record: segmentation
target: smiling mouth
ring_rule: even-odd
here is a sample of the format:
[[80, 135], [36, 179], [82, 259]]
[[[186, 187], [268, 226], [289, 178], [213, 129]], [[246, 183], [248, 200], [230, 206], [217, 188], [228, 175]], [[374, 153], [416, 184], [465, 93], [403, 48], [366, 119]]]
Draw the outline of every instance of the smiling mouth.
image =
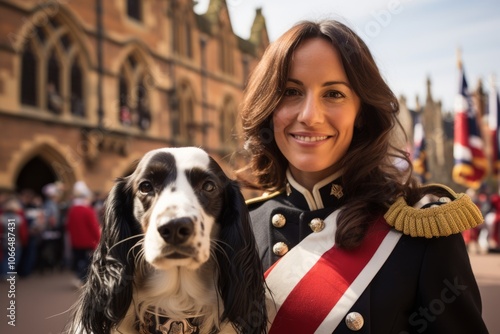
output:
[[327, 136], [308, 136], [294, 135], [292, 134], [293, 137], [298, 140], [306, 142], [316, 142], [325, 140], [329, 137]]

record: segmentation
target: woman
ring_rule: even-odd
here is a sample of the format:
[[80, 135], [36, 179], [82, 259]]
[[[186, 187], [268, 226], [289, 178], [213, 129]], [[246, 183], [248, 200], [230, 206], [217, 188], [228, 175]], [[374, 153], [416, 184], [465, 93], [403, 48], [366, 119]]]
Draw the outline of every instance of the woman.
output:
[[352, 30], [337, 21], [300, 22], [270, 45], [249, 80], [242, 107], [243, 129], [251, 163], [239, 175], [251, 173], [253, 186], [267, 191], [267, 195], [248, 202], [270, 293], [269, 299], [270, 333], [348, 333], [354, 330], [363, 333], [487, 333], [481, 315], [481, 299], [460, 232], [483, 222], [480, 213], [469, 198], [440, 185], [419, 187], [411, 174], [411, 164], [406, 153], [398, 148], [394, 130], [401, 127], [397, 119], [398, 101], [383, 79], [366, 45]]

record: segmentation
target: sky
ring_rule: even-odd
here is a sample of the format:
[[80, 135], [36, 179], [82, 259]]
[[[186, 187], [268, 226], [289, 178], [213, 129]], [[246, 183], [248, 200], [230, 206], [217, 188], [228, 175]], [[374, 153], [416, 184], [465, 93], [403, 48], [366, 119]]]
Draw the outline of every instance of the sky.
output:
[[[349, 26], [362, 37], [369, 47], [386, 81], [397, 96], [405, 95], [409, 108], [414, 108], [417, 96], [423, 105], [427, 96], [427, 77], [432, 81], [431, 94], [434, 99], [442, 102], [444, 111], [452, 111], [458, 88], [457, 50], [460, 49], [463, 66], [470, 91], [476, 89], [480, 79], [486, 92], [490, 91], [492, 78], [498, 88], [500, 79], [500, 1], [496, 0], [226, 0], [234, 33], [243, 38], [248, 38], [255, 15], [255, 8], [262, 8], [271, 42], [276, 39], [296, 22], [303, 20], [337, 19]], [[194, 10], [201, 15], [206, 11], [210, 0], [199, 0]]]

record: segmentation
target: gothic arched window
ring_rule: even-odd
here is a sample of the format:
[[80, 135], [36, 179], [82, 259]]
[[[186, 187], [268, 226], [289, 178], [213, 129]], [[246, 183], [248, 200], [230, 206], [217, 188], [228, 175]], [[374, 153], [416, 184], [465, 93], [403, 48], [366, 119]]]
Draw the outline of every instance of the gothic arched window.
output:
[[65, 24], [57, 17], [52, 17], [46, 25], [36, 27], [34, 33], [27, 36], [25, 44], [20, 56], [20, 101], [22, 105], [31, 106], [48, 111], [56, 116], [66, 113], [81, 117], [85, 117], [85, 83], [85, 70], [81, 46], [76, 41], [75, 36]]
[[21, 83], [20, 87], [21, 97], [21, 103], [27, 105], [33, 106], [37, 106], [38, 102], [38, 96], [37, 92], [38, 88], [38, 67], [39, 65], [37, 57], [32, 50], [31, 42], [27, 44], [22, 54], [21, 67]]
[[174, 129], [173, 133], [176, 138], [175, 139], [185, 145], [192, 144], [194, 143], [193, 133], [195, 121], [194, 116], [194, 96], [191, 88], [189, 84], [185, 82], [180, 85], [178, 99], [179, 99], [178, 110], [177, 125]]
[[121, 67], [118, 85], [119, 99], [119, 120], [122, 125], [136, 127], [142, 130], [146, 130], [150, 127], [152, 119], [149, 102], [148, 88], [146, 84], [147, 73], [143, 64], [135, 55], [130, 55]]
[[70, 109], [72, 114], [76, 116], [83, 117], [85, 116], [85, 112], [83, 94], [83, 80], [82, 71], [80, 65], [77, 61], [74, 61], [71, 70], [70, 79], [71, 107]]
[[53, 50], [49, 59], [47, 63], [47, 81], [46, 85], [47, 91], [47, 109], [52, 112], [56, 114], [61, 114], [63, 110], [63, 100], [61, 92], [60, 78], [61, 74], [60, 66], [60, 62], [56, 54], [55, 50]]
[[127, 0], [127, 13], [128, 17], [132, 18], [138, 21], [142, 21], [142, 11], [141, 9], [142, 1], [138, 0]]
[[230, 97], [226, 97], [221, 109], [220, 114], [220, 127], [219, 129], [220, 141], [223, 146], [232, 147], [236, 147], [237, 145], [235, 125], [236, 127], [236, 117], [237, 113], [235, 101]]

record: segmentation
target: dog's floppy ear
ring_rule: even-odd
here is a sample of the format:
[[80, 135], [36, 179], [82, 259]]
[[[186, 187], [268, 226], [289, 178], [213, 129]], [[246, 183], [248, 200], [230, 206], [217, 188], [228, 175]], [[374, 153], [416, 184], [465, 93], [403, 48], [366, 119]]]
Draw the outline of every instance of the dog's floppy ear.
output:
[[113, 326], [117, 324], [125, 315], [132, 300], [134, 264], [134, 246], [139, 239], [132, 236], [141, 234], [140, 228], [133, 215], [133, 199], [132, 192], [127, 182], [127, 178], [122, 178], [117, 180], [106, 201], [104, 223], [101, 238], [97, 249], [94, 253], [91, 265], [89, 269], [87, 284], [85, 284], [77, 314], [80, 318], [73, 321], [79, 321], [84, 333], [109, 333]]
[[256, 244], [250, 222], [249, 213], [239, 187], [235, 181], [229, 181], [225, 189], [225, 202], [220, 221], [221, 227], [219, 238], [224, 241], [220, 243], [221, 249], [217, 249], [217, 259], [219, 266], [219, 290], [224, 303], [224, 312], [221, 320], [229, 320], [239, 333], [266, 333], [267, 317], [265, 302], [265, 285], [262, 266], [257, 250]]

